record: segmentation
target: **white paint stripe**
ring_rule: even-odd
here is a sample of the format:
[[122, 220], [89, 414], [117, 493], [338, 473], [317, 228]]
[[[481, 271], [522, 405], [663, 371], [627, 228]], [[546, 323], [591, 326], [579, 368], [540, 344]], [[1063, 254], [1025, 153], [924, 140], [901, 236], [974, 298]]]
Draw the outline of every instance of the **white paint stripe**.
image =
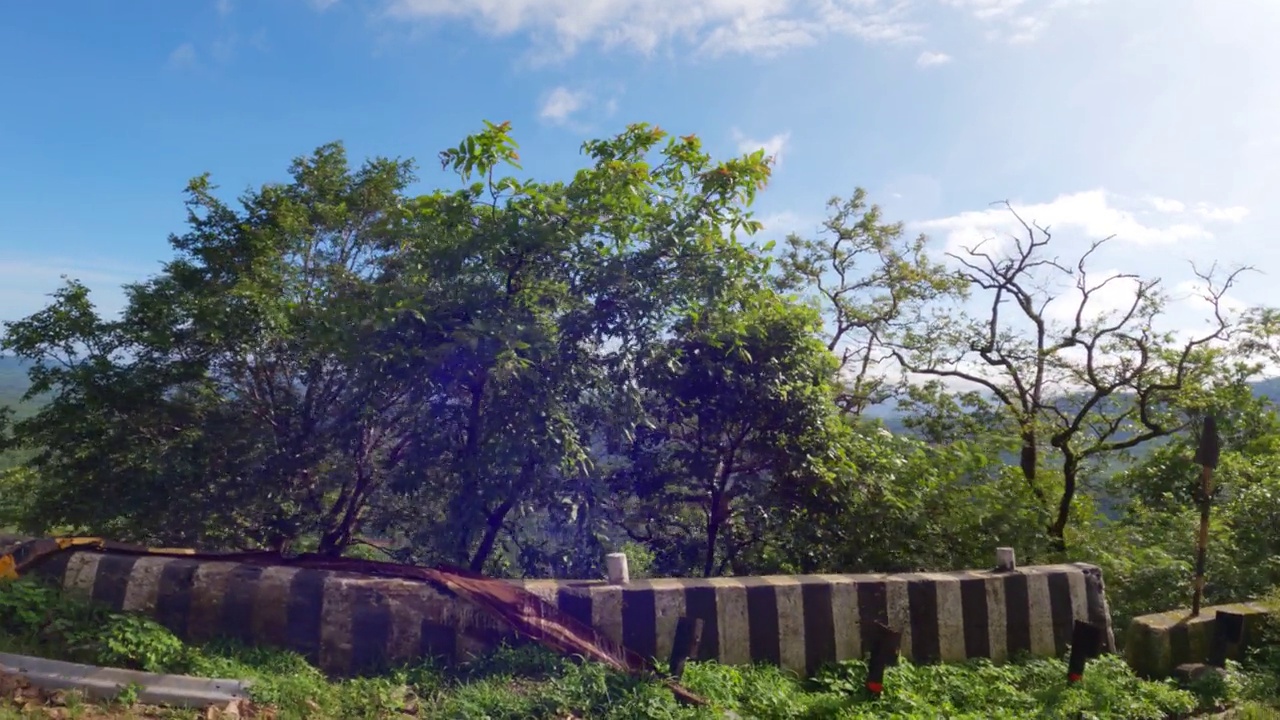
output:
[[856, 583], [846, 577], [832, 580], [832, 612], [835, 637], [836, 661], [861, 659], [863, 650], [861, 646], [861, 627]]
[[886, 602], [889, 628], [900, 632], [900, 655], [908, 659], [913, 659], [911, 650], [912, 646], [908, 588], [908, 582], [905, 576], [885, 576]]
[[722, 664], [741, 665], [750, 663], [749, 625], [747, 607], [747, 595], [745, 586], [734, 578], [713, 578], [706, 581], [715, 589], [717, 614], [719, 653], [719, 660]]
[[1088, 621], [1088, 616], [1085, 575], [1079, 568], [1069, 567], [1066, 571], [1069, 585], [1073, 620]]
[[192, 577], [192, 584], [186, 629], [189, 637], [193, 642], [202, 642], [212, 639], [217, 633], [227, 587], [229, 573], [237, 566], [233, 563], [215, 562], [202, 562], [197, 565]]
[[99, 563], [102, 555], [94, 553], [76, 552], [69, 558], [63, 582], [63, 587], [67, 594], [84, 598], [91, 597]]
[[603, 586], [590, 588], [591, 609], [592, 615], [591, 620], [594, 627], [612, 641], [620, 644], [622, 640], [622, 589], [618, 587]]
[[806, 648], [804, 626], [803, 590], [801, 584], [796, 578], [787, 576], [771, 576], [762, 579], [774, 586], [778, 618], [780, 665], [783, 669], [804, 675], [806, 669]]
[[280, 643], [284, 642], [286, 637], [289, 593], [291, 583], [299, 569], [290, 567], [269, 566], [264, 568], [259, 578], [255, 592], [251, 622], [254, 637], [263, 641]]
[[674, 643], [674, 637], [680, 617], [684, 615], [686, 607], [685, 598], [685, 583], [677, 579], [655, 579], [650, 582], [655, 611], [654, 627], [656, 635], [655, 640], [655, 652], [657, 660], [665, 662], [669, 659]]
[[1005, 575], [994, 575], [984, 574], [987, 603], [989, 642], [992, 661], [1001, 662], [1008, 659], [1008, 642], [1007, 637], [1008, 619], [1006, 609]]
[[943, 662], [957, 662], [965, 659], [966, 655], [964, 635], [965, 620], [964, 622], [960, 580], [962, 576], [958, 574], [947, 573], [922, 574], [934, 582], [937, 593], [937, 612], [940, 658]]
[[345, 670], [350, 667], [353, 659], [353, 617], [355, 610], [353, 580], [328, 574], [325, 578], [322, 593], [319, 651], [321, 667]]
[[1033, 655], [1041, 657], [1052, 657], [1056, 655], [1056, 647], [1054, 638], [1052, 610], [1048, 578], [1046, 573], [1034, 570], [1026, 573], [1028, 588], [1030, 631], [1030, 650]]
[[561, 583], [554, 580], [549, 580], [540, 579], [536, 580], [527, 580], [520, 583], [523, 587], [523, 589], [537, 596], [547, 603], [558, 607], [558, 593]]
[[424, 617], [414, 606], [425, 606], [440, 595], [426, 584], [393, 582], [388, 584], [388, 589], [395, 588], [397, 592], [387, 592], [391, 619], [388, 647], [389, 660], [401, 662], [407, 662], [418, 658], [421, 651], [421, 627]]
[[143, 556], [138, 558], [134, 565], [127, 582], [122, 607], [123, 612], [135, 612], [147, 614], [154, 613], [158, 597], [160, 580], [164, 567], [172, 562], [172, 558]]

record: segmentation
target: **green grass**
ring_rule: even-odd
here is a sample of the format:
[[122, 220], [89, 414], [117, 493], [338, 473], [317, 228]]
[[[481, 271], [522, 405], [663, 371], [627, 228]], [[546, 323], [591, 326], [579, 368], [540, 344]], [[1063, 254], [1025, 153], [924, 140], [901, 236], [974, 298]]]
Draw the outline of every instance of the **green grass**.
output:
[[[147, 618], [119, 614], [62, 596], [58, 591], [31, 580], [0, 583], [0, 650], [144, 670], [252, 680], [254, 701], [272, 707], [282, 719], [364, 719], [404, 717], [522, 720], [581, 718], [608, 720], [723, 717], [721, 710], [729, 708], [745, 719], [968, 718], [990, 720], [1035, 718], [1153, 720], [1176, 717], [1269, 692], [1272, 687], [1237, 669], [1219, 686], [1182, 690], [1169, 683], [1137, 680], [1117, 656], [1093, 661], [1082, 684], [1067, 686], [1065, 664], [1059, 660], [1035, 660], [999, 666], [983, 661], [949, 665], [917, 666], [904, 663], [887, 671], [884, 697], [873, 701], [863, 688], [866, 665], [850, 661], [829, 668], [808, 682], [771, 667], [732, 667], [694, 662], [686, 668], [685, 685], [711, 700], [716, 709], [682, 707], [663, 686], [613, 673], [599, 665], [558, 657], [535, 647], [504, 648], [466, 665], [448, 668], [424, 664], [359, 678], [332, 681], [296, 654], [224, 644], [189, 646]], [[1250, 717], [1272, 717], [1265, 706], [1257, 705]]]

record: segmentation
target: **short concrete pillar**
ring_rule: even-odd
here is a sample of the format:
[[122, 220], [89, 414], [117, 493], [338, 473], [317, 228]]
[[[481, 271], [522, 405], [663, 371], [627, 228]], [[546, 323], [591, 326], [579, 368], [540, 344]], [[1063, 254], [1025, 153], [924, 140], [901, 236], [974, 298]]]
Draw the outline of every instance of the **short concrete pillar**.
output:
[[611, 584], [625, 584], [629, 583], [629, 573], [627, 557], [624, 553], [611, 553], [606, 556], [606, 565], [608, 582]]
[[1010, 547], [998, 547], [996, 550], [997, 563], [996, 561], [996, 570], [1004, 572], [1009, 572], [1016, 569], [1015, 549]]

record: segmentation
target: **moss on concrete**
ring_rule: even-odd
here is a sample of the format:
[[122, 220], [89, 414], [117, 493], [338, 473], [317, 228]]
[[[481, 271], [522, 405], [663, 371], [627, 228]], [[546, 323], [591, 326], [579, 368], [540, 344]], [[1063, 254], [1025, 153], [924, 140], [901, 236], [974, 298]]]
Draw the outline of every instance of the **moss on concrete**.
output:
[[1186, 663], [1202, 663], [1207, 661], [1211, 642], [1215, 631], [1217, 613], [1223, 611], [1239, 613], [1245, 616], [1244, 638], [1242, 642], [1227, 646], [1227, 658], [1239, 659], [1271, 610], [1261, 603], [1238, 603], [1202, 608], [1200, 616], [1192, 617], [1189, 610], [1177, 610], [1134, 618], [1130, 624], [1125, 637], [1125, 655], [1130, 665], [1139, 676], [1150, 678], [1169, 677], [1177, 666]]

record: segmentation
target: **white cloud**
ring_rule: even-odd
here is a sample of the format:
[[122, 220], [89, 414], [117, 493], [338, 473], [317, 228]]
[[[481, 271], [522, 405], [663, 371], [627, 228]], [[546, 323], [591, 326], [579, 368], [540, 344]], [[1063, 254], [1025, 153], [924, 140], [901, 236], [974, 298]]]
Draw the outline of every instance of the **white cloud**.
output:
[[565, 87], [561, 86], [553, 89], [543, 98], [539, 111], [539, 117], [554, 124], [566, 124], [572, 116], [584, 109], [590, 101], [590, 95], [584, 91], [575, 91]]
[[1198, 202], [1191, 206], [1180, 201], [1167, 198], [1153, 196], [1146, 199], [1157, 212], [1172, 214], [1182, 214], [1191, 213], [1202, 220], [1210, 222], [1237, 224], [1243, 222], [1250, 212], [1248, 208], [1241, 206], [1221, 206], [1203, 202]]
[[215, 7], [216, 12], [221, 16], [225, 16], [230, 14], [233, 8], [231, 0], [216, 0]]
[[[1214, 235], [1208, 224], [1227, 221], [1234, 222], [1248, 211], [1243, 208], [1221, 208], [1201, 203], [1204, 210], [1186, 218], [1186, 203], [1164, 198], [1151, 198], [1144, 204], [1098, 189], [1057, 196], [1051, 201], [1027, 205], [1014, 203], [1014, 208], [1027, 222], [1046, 227], [1056, 234], [1060, 231], [1087, 240], [1098, 240], [1115, 235], [1116, 242], [1145, 246], [1173, 244], [1191, 241], [1213, 240]], [[945, 235], [948, 252], [956, 252], [984, 241], [993, 249], [1004, 246], [1009, 235], [1026, 233], [1014, 216], [1002, 205], [985, 210], [963, 212], [953, 216], [925, 221], [917, 224], [922, 231]]]
[[941, 0], [942, 4], [965, 12], [988, 28], [986, 34], [988, 39], [1016, 44], [1027, 43], [1038, 39], [1050, 23], [1052, 16], [1059, 12], [1073, 8], [1092, 4], [1095, 0]]
[[946, 53], [931, 51], [924, 51], [917, 57], [916, 64], [921, 67], [929, 67], [941, 65], [949, 63], [953, 61], [952, 57]]
[[831, 36], [852, 37], [871, 42], [892, 42], [918, 40], [922, 24], [908, 12], [911, 4], [900, 0], [673, 0], [504, 0], [386, 0], [386, 17], [403, 20], [462, 20], [497, 36], [525, 34], [553, 54], [565, 57], [586, 45], [596, 45], [606, 49], [625, 48], [647, 54], [668, 43], [684, 42], [711, 56], [740, 53], [770, 56], [796, 47], [809, 46]]
[[742, 154], [750, 153], [763, 149], [766, 157], [772, 158], [775, 165], [780, 164], [783, 156], [789, 145], [791, 135], [790, 131], [776, 134], [762, 141], [747, 137], [735, 128], [731, 131], [738, 150]]
[[[1086, 324], [1127, 310], [1132, 306], [1138, 287], [1138, 279], [1121, 276], [1128, 273], [1115, 268], [1103, 269], [1087, 268], [1086, 284], [1090, 291], [1088, 300], [1081, 315]], [[1045, 309], [1045, 318], [1053, 323], [1072, 324], [1082, 299], [1080, 291], [1074, 287], [1074, 279], [1063, 275], [1065, 287], [1053, 288], [1057, 291]]]
[[317, 11], [322, 12], [337, 4], [340, 0], [308, 0], [310, 5]]
[[1205, 220], [1218, 222], [1241, 223], [1249, 213], [1249, 209], [1241, 206], [1221, 207], [1204, 203], [1197, 203], [1193, 211]]
[[525, 36], [535, 44], [535, 56], [543, 60], [565, 59], [586, 46], [629, 50], [648, 55], [663, 46], [678, 44], [710, 56], [741, 54], [771, 56], [833, 38], [852, 38], [871, 43], [914, 43], [923, 41], [934, 32], [957, 26], [956, 13], [973, 18], [989, 40], [1021, 44], [1039, 38], [1056, 15], [1070, 8], [1091, 4], [1091, 0], [502, 0], [381, 0], [383, 18], [402, 21], [462, 21], [495, 36]]
[[1182, 213], [1185, 209], [1185, 204], [1179, 201], [1171, 199], [1159, 197], [1152, 197], [1147, 199], [1157, 211], [1164, 213]]
[[168, 59], [169, 66], [176, 69], [227, 65], [236, 58], [241, 48], [246, 46], [261, 52], [267, 50], [267, 42], [265, 29], [260, 28], [246, 38], [234, 32], [224, 33], [215, 38], [201, 51], [196, 45], [190, 42], [184, 43], [173, 50]]
[[168, 58], [168, 63], [170, 67], [179, 68], [188, 67], [194, 65], [197, 60], [197, 55], [195, 47], [192, 43], [186, 42], [175, 48], [170, 54]]

